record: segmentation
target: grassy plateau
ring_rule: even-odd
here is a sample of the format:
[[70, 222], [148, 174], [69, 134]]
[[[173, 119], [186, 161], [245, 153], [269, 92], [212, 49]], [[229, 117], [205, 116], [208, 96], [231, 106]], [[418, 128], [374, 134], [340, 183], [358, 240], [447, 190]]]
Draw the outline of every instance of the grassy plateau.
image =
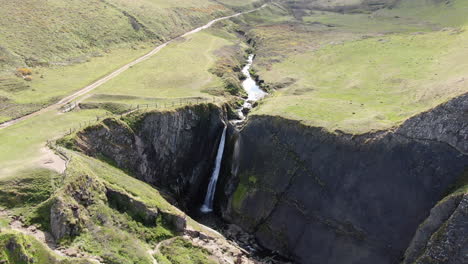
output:
[[402, 122], [412, 116], [468, 91], [468, 75], [467, 16], [468, 4], [464, 1], [451, 1], [447, 4], [428, 1], [402, 1], [393, 8], [359, 13], [336, 13], [325, 11], [313, 11], [294, 16], [294, 12], [286, 12], [279, 6], [263, 10], [262, 21], [254, 13], [247, 16], [247, 22], [252, 21], [259, 26], [253, 26], [249, 33], [256, 42], [257, 61], [254, 67], [269, 88], [277, 88], [253, 114], [278, 115], [298, 120], [310, 125], [321, 126], [333, 131], [337, 129], [352, 133], [363, 133], [373, 130], [387, 129]]

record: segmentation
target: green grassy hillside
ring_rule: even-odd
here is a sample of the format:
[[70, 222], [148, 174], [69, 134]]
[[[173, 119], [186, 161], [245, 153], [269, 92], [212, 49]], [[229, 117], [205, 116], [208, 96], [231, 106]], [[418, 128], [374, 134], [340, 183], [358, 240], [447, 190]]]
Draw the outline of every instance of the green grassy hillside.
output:
[[468, 76], [468, 33], [466, 33], [468, 4], [464, 1], [450, 1], [446, 2], [418, 0], [419, 1], [402, 1], [392, 9], [384, 9], [369, 13], [357, 13], [345, 14], [322, 11], [310, 10], [299, 17], [294, 17], [289, 13], [281, 14], [280, 8], [270, 10], [264, 21], [259, 21], [255, 14], [251, 14], [248, 21], [259, 24], [248, 33], [256, 40], [258, 57], [255, 66], [261, 78], [265, 79], [270, 88], [279, 88], [253, 113], [258, 114], [279, 115], [316, 126], [322, 126], [332, 130], [338, 129], [353, 133], [362, 133], [372, 130], [389, 128], [422, 111], [427, 110], [449, 99], [468, 91], [468, 84], [465, 80]]
[[145, 40], [149, 40], [158, 42], [182, 33], [215, 17], [230, 12], [227, 8], [208, 0], [194, 1], [140, 0], [136, 1], [118, 0], [109, 0], [61, 1], [57, 0], [45, 1], [28, 0], [24, 1], [10, 1], [2, 0], [0, 14], [0, 46], [5, 54], [2, 58], [0, 66], [13, 64], [30, 66], [43, 65], [68, 64], [85, 60], [87, 56], [97, 54], [120, 45], [130, 46]]
[[[0, 72], [0, 123], [38, 110], [83, 87], [147, 52], [152, 48], [165, 41], [180, 35], [217, 17], [233, 13], [230, 8], [215, 1], [207, 0], [170, 1], [166, 0], [108, 0], [62, 1], [58, 0], [44, 1], [29, 0], [23, 1], [8, 1], [0, 0]], [[20, 68], [29, 73], [18, 72]]]

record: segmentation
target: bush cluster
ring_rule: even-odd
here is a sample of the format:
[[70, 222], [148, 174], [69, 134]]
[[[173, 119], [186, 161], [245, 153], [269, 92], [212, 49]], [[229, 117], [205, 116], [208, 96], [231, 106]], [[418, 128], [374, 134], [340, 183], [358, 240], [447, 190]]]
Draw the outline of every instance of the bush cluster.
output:
[[32, 70], [28, 68], [18, 68], [16, 71], [16, 75], [20, 77], [23, 77], [32, 75]]

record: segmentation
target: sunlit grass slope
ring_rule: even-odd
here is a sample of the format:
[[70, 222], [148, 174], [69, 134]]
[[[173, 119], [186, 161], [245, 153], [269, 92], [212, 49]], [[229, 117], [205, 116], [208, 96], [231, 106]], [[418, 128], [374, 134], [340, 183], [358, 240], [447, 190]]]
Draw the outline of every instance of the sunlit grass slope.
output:
[[[207, 22], [213, 18], [232, 13], [228, 7], [210, 0], [187, 0], [183, 1], [155, 0], [107, 0], [63, 1], [59, 0], [41, 1], [30, 0], [20, 1], [0, 1], [0, 122], [16, 118], [37, 110], [53, 103], [76, 90], [84, 87], [100, 77], [137, 58], [164, 41], [171, 39]], [[33, 73], [23, 80], [22, 76], [14, 76], [17, 68], [25, 68]]]
[[[208, 0], [188, 0], [184, 1], [154, 0], [106, 0], [64, 1], [58, 0], [38, 1], [34, 0], [16, 1], [0, 0], [0, 47], [4, 54], [12, 54], [14, 59], [18, 63], [25, 62], [29, 65], [55, 63], [60, 62], [65, 63], [70, 62], [92, 51], [109, 49], [120, 44], [126, 45], [145, 40], [152, 40], [159, 41], [172, 35], [184, 32], [188, 29], [200, 24], [223, 12], [229, 12], [227, 8]], [[0, 65], [10, 62], [11, 57], [3, 55]]]
[[61, 67], [36, 67], [32, 73], [33, 81], [29, 82], [7, 73], [0, 75], [0, 122], [6, 121], [36, 111], [45, 106], [53, 103], [79, 89], [83, 88], [98, 79], [113, 71], [120, 66], [125, 64], [144, 54], [150, 50], [148, 45], [135, 49], [118, 49], [101, 56], [88, 59], [87, 62]]
[[213, 93], [217, 91], [222, 93], [224, 86], [222, 79], [211, 73], [210, 69], [214, 67], [219, 53], [228, 46], [240, 45], [240, 40], [229, 34], [219, 34], [220, 28], [199, 33], [171, 44], [153, 57], [146, 61], [133, 67], [113, 80], [92, 92], [98, 96], [92, 96], [86, 101], [91, 102], [100, 102], [111, 101], [118, 97], [126, 99], [117, 102], [131, 104], [155, 102], [161, 99], [171, 99], [197, 97], [207, 98], [211, 100]]
[[[389, 128], [420, 112], [425, 111], [449, 99], [468, 91], [468, 35], [465, 31], [468, 18], [462, 10], [468, 11], [468, 4], [464, 1], [450, 1], [450, 4], [420, 1], [416, 5], [410, 1], [403, 1], [393, 9], [382, 10], [369, 14], [339, 14], [318, 11], [304, 17], [301, 30], [297, 25], [288, 28], [299, 34], [312, 36], [304, 43], [297, 42], [290, 32], [288, 39], [283, 39], [281, 31], [288, 27], [278, 24], [256, 28], [253, 33], [260, 41], [257, 69], [260, 75], [273, 87], [282, 87], [280, 83], [288, 83], [288, 87], [278, 90], [265, 100], [255, 114], [272, 114], [298, 120], [311, 125], [324, 127], [330, 130], [341, 130], [352, 133], [362, 133], [372, 130]], [[278, 55], [276, 61], [272, 61], [264, 54], [273, 49]]]

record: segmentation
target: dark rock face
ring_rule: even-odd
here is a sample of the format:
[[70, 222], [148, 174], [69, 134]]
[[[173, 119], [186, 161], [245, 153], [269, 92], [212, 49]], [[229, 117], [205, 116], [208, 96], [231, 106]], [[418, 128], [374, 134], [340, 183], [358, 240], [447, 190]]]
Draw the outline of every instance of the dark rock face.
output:
[[75, 236], [79, 235], [82, 229], [83, 222], [81, 218], [80, 214], [82, 210], [79, 206], [75, 204], [71, 204], [67, 203], [61, 199], [57, 199], [54, 203], [51, 208], [50, 221], [50, 228], [52, 234], [56, 240], [61, 240], [65, 238], [75, 237]]
[[86, 225], [85, 220], [87, 217], [87, 207], [96, 203], [102, 200], [105, 187], [100, 183], [87, 175], [82, 175], [65, 186], [62, 191], [63, 195], [58, 195], [51, 200], [50, 215], [50, 231], [56, 240], [61, 240], [65, 238], [71, 238], [79, 235]]
[[102, 124], [79, 133], [77, 139], [78, 147], [89, 155], [102, 157], [116, 163], [119, 167], [130, 171], [138, 178], [146, 182], [170, 191], [178, 200], [181, 207], [200, 202], [205, 190], [202, 186], [207, 186], [217, 148], [224, 125], [224, 111], [214, 105], [196, 105], [198, 106], [187, 107], [171, 112], [150, 112], [140, 116], [131, 128], [122, 121], [111, 119], [105, 120]]
[[404, 264], [422, 264], [429, 263], [452, 264], [459, 264], [468, 263], [468, 194], [458, 194], [449, 196], [432, 209], [428, 218], [422, 223], [405, 254]]
[[371, 263], [392, 264], [400, 261], [418, 226], [428, 215], [431, 208], [443, 197], [449, 186], [455, 182], [468, 165], [467, 147], [468, 137], [468, 95], [464, 95], [434, 109], [409, 120], [394, 131], [376, 133], [359, 136], [329, 133], [318, 128], [307, 127], [297, 122], [274, 117], [256, 116], [251, 119], [236, 140], [231, 140], [227, 150], [230, 160], [224, 162], [223, 191], [220, 187], [221, 211], [224, 218], [255, 234], [259, 242], [266, 247], [291, 257], [300, 263]]

